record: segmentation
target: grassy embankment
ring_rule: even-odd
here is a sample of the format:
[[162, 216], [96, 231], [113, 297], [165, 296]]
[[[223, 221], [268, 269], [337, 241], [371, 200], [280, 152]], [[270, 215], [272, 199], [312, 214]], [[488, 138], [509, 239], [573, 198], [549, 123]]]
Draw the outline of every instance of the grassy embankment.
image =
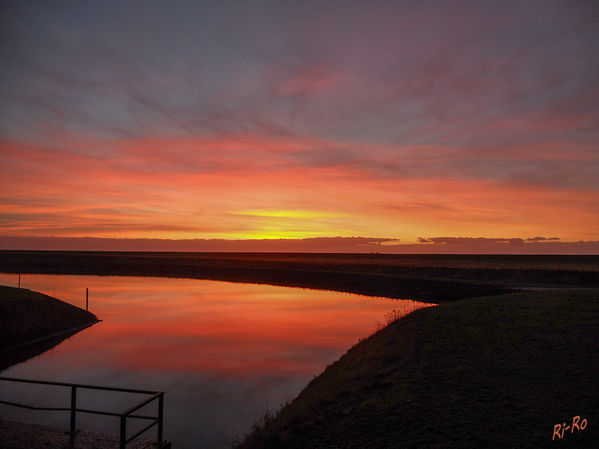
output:
[[[395, 322], [355, 346], [310, 383], [295, 400], [254, 429], [238, 449], [275, 448], [487, 448], [593, 447], [598, 440], [599, 392], [597, 377], [599, 369], [599, 291], [568, 291], [524, 292], [500, 296], [466, 299], [420, 310]], [[564, 438], [552, 441], [554, 425], [565, 422], [570, 426], [575, 415], [587, 420], [586, 429], [564, 434]]]
[[46, 295], [29, 290], [10, 287], [0, 286], [0, 370], [25, 360], [46, 350], [81, 329], [98, 321], [96, 316], [91, 313]]

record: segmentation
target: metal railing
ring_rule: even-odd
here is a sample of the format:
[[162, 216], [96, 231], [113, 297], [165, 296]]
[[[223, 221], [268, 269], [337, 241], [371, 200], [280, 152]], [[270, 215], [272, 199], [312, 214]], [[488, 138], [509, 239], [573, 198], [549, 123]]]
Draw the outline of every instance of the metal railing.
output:
[[[119, 449], [125, 449], [126, 445], [157, 424], [157, 444], [160, 449], [164, 444], [163, 437], [163, 422], [164, 392], [133, 389], [116, 388], [100, 386], [33, 380], [5, 377], [0, 377], [0, 381], [16, 382], [67, 387], [71, 388], [70, 408], [54, 407], [40, 407], [16, 403], [8, 401], [0, 400], [0, 404], [8, 405], [32, 410], [51, 411], [70, 411], [70, 432], [73, 434], [77, 432], [76, 426], [77, 420], [77, 412], [91, 414], [111, 416], [120, 418]], [[77, 389], [102, 390], [116, 392], [146, 394], [151, 396], [135, 405], [124, 412], [119, 413], [86, 409], [77, 407]], [[131, 436], [127, 438], [127, 420], [130, 418], [135, 419], [150, 420], [149, 424]], [[158, 416], [152, 416], [133, 414], [139, 409], [149, 404], [158, 399]]]

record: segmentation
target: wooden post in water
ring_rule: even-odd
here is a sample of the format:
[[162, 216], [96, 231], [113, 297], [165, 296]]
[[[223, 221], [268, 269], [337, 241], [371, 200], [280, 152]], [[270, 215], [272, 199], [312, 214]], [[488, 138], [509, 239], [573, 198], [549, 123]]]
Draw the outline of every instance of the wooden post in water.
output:
[[21, 279], [21, 275], [19, 272], [18, 277], [18, 287], [20, 290]]
[[89, 290], [90, 289], [86, 288], [86, 311], [88, 311], [88, 306], [89, 300], [88, 302], [89, 294]]

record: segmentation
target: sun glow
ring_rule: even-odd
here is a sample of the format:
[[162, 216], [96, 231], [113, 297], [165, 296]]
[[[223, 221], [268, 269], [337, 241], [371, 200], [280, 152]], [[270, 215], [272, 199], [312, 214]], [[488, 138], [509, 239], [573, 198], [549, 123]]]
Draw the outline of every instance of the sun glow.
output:
[[252, 209], [234, 212], [234, 215], [243, 217], [252, 229], [237, 235], [233, 238], [250, 239], [297, 239], [314, 237], [339, 236], [348, 236], [352, 233], [343, 227], [350, 217], [349, 214], [327, 212], [315, 210]]

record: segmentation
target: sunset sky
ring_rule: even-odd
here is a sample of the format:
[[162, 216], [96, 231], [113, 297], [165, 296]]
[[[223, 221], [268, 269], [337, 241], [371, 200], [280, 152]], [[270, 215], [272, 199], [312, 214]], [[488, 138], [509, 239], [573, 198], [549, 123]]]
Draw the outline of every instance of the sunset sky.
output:
[[381, 247], [405, 244], [415, 248], [459, 242], [509, 243], [512, 238], [529, 245], [583, 242], [581, 252], [599, 252], [599, 4], [595, 1], [261, 1], [43, 1], [3, 1], [1, 6], [0, 75], [0, 244], [7, 248], [17, 242], [64, 241], [56, 238], [93, 237], [105, 239], [311, 239], [323, 237], [360, 237], [383, 240]]

